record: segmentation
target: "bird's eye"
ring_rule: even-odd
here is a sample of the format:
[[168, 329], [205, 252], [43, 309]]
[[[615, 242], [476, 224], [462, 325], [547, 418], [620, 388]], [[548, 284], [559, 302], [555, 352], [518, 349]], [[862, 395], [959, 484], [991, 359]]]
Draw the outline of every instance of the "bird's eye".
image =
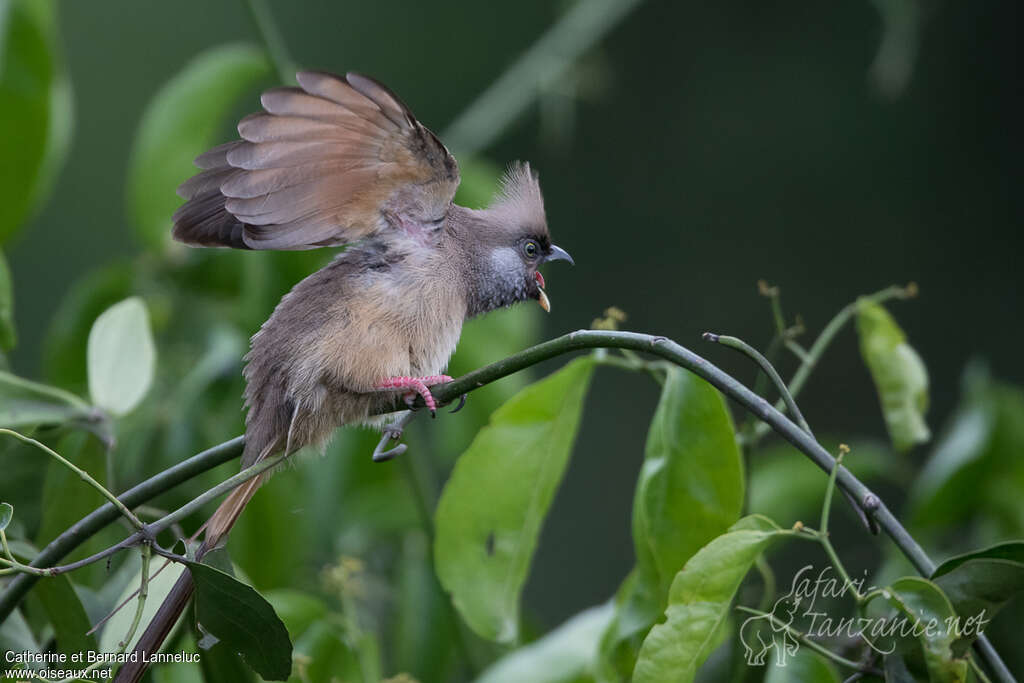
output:
[[531, 240], [525, 242], [523, 246], [523, 250], [527, 257], [534, 258], [537, 254], [539, 250], [537, 243]]

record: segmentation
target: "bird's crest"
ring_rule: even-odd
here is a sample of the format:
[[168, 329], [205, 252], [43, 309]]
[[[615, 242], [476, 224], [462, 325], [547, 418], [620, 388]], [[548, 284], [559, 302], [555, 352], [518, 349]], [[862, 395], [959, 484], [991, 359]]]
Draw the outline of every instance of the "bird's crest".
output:
[[546, 216], [538, 176], [526, 162], [516, 161], [509, 165], [500, 182], [500, 188], [489, 208], [502, 214], [503, 222], [510, 226], [531, 229], [546, 234], [547, 230]]

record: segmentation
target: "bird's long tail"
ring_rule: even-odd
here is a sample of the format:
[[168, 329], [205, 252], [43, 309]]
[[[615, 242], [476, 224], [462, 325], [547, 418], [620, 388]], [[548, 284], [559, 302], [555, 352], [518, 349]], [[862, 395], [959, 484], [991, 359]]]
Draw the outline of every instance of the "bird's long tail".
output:
[[[138, 656], [122, 665], [115, 679], [115, 683], [138, 683], [146, 672], [149, 655], [158, 651], [189, 603], [194, 591], [194, 586], [190, 572], [185, 570], [181, 575], [136, 644], [134, 651]], [[200, 560], [206, 553], [222, 544], [244, 509], [259, 487], [271, 473], [265, 472], [232, 491], [206, 523], [204, 540], [196, 552], [196, 559]]]

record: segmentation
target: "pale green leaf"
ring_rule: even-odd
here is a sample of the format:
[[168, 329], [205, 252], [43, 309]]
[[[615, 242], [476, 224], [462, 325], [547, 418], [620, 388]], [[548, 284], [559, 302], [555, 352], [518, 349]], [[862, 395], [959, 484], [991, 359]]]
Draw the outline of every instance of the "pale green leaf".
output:
[[540, 639], [505, 656], [482, 673], [475, 683], [519, 683], [523, 681], [534, 683], [567, 683], [575, 681], [589, 672], [593, 664], [602, 632], [606, 629], [615, 610], [612, 604], [590, 608], [574, 616]]
[[857, 325], [862, 356], [870, 371], [880, 398], [882, 410], [891, 439], [896, 450], [903, 451], [930, 438], [930, 432], [924, 418], [929, 403], [927, 371], [921, 358], [907, 342], [903, 332], [883, 306], [863, 298], [858, 304]]
[[0, 505], [0, 531], [5, 530], [12, 520], [14, 511], [13, 506], [6, 502], [2, 502]]
[[150, 328], [148, 312], [142, 300], [135, 296], [112, 306], [97, 318], [90, 331], [87, 348], [87, 364], [90, 394], [95, 404], [116, 416], [124, 415], [133, 409], [142, 399], [150, 387], [154, 375], [156, 358], [155, 346]]
[[241, 95], [248, 93], [272, 72], [264, 51], [247, 45], [229, 44], [210, 49], [197, 56], [159, 90], [150, 101], [142, 117], [132, 150], [127, 185], [129, 212], [145, 245], [155, 248], [163, 248], [170, 243], [171, 216], [181, 201], [176, 194], [177, 186], [199, 170], [193, 164], [193, 159], [217, 142], [217, 136], [223, 129], [226, 117]]
[[634, 673], [634, 683], [690, 682], [717, 643], [717, 636], [728, 615], [731, 602], [739, 586], [760, 553], [772, 542], [792, 533], [781, 529], [770, 520], [760, 516], [751, 516], [742, 519], [729, 531], [713, 540], [697, 552], [677, 574], [671, 585], [665, 622], [654, 626], [642, 644]]
[[564, 473], [581, 416], [583, 400], [594, 365], [590, 356], [573, 361], [552, 375], [525, 388], [494, 413], [488, 426], [482, 429], [458, 461], [440, 499], [436, 513], [435, 563], [440, 581], [467, 622], [480, 636], [504, 642], [515, 640], [519, 629], [519, 599], [539, 536], [541, 525]]
[[[139, 625], [127, 650], [131, 651], [151, 621], [178, 579], [185, 570], [184, 564], [172, 563], [162, 569], [164, 562], [158, 558], [151, 562], [148, 594]], [[118, 650], [119, 645], [126, 636], [136, 612], [137, 604], [136, 592], [141, 584], [141, 567], [114, 604], [125, 605], [109, 619], [104, 626], [100, 636], [99, 646], [100, 652], [110, 653]]]

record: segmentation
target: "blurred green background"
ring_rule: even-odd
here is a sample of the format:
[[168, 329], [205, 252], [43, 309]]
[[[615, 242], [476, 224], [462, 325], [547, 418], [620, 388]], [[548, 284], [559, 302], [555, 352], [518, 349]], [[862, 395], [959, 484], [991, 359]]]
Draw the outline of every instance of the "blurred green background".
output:
[[[640, 2], [538, 99], [526, 91], [527, 110], [480, 155], [496, 165], [527, 158], [540, 173], [553, 237], [577, 259], [575, 268], [551, 268], [547, 274], [554, 312], [519, 314], [540, 326], [523, 344], [586, 326], [613, 303], [630, 314], [625, 328], [670, 336], [752, 383], [755, 374], [743, 359], [699, 340], [704, 330], [733, 334], [764, 348], [773, 332], [768, 302], [756, 292], [759, 278], [780, 286], [787, 315], [799, 315], [813, 337], [835, 312], [860, 294], [915, 280], [921, 296], [890, 307], [931, 372], [930, 424], [938, 434], [959, 401], [967, 362], [981, 358], [1001, 381], [1024, 382], [1019, 231], [1024, 223], [1019, 129], [1024, 112], [1019, 76], [1020, 3], [1011, 2]], [[229, 41], [260, 42], [243, 3], [103, 1], [59, 3], [59, 40], [74, 92], [75, 124], [70, 154], [48, 203], [5, 249], [15, 284], [19, 345], [10, 357], [11, 370], [29, 378], [56, 377], [44, 368], [44, 340], [62, 302], [74, 297], [85, 275], [111, 263], [139, 261], [140, 241], [126, 213], [125, 184], [131, 146], [145, 106], [162, 85], [200, 51]], [[566, 11], [567, 3], [273, 2], [270, 8], [293, 57], [303, 68], [370, 73], [396, 90], [424, 123], [439, 133]], [[600, 372], [590, 393], [574, 458], [543, 532], [524, 602], [533, 623], [546, 628], [611, 595], [634, 562], [629, 520], [633, 488], [657, 391], [643, 376]], [[855, 333], [847, 328], [829, 351], [800, 400], [807, 418], [818, 434], [884, 440], [886, 432], [870, 377], [857, 354]], [[313, 267], [307, 254], [276, 257], [237, 333], [250, 335], [281, 294]], [[319, 480], [318, 496], [358, 496], [344, 473], [369, 461], [364, 447], [345, 451], [360, 464], [309, 462], [271, 487]], [[237, 381], [224, 379], [222, 404], [238, 399], [237, 419], [180, 438], [158, 459], [164, 466], [242, 428]], [[859, 533], [844, 510], [845, 547], [857, 571], [874, 566], [880, 544]], [[248, 254], [204, 256], [203, 289], [220, 267], [229, 281]], [[504, 355], [481, 335], [472, 359], [482, 363]], [[458, 454], [452, 439], [437, 437], [433, 455], [445, 464]], [[157, 407], [169, 425], [197, 408], [169, 403]], [[230, 281], [220, 304], [231, 310], [249, 305]], [[444, 416], [428, 426], [432, 436], [456, 429], [461, 416]], [[258, 108], [255, 86], [231, 113], [240, 115]], [[158, 470], [143, 457], [127, 468], [126, 477]], [[906, 469], [916, 471], [931, 449], [927, 445], [910, 454]], [[359, 520], [319, 520], [359, 535]], [[155, 321], [161, 319], [159, 289], [149, 288]], [[421, 430], [408, 439], [413, 457], [427, 438]], [[204, 333], [201, 315], [177, 337]], [[272, 589], [285, 579], [268, 573], [256, 585]], [[238, 533], [258, 533], [258, 509]], [[387, 515], [353, 503], [349, 515]], [[918, 22], [900, 23], [907, 6], [920, 14]], [[901, 486], [883, 488], [899, 507]], [[797, 364], [792, 357], [780, 365], [787, 377]], [[229, 116], [217, 141], [233, 135]], [[188, 267], [175, 276], [187, 292]], [[161, 361], [176, 351], [161, 347]], [[392, 495], [410, 495], [397, 484]]]

